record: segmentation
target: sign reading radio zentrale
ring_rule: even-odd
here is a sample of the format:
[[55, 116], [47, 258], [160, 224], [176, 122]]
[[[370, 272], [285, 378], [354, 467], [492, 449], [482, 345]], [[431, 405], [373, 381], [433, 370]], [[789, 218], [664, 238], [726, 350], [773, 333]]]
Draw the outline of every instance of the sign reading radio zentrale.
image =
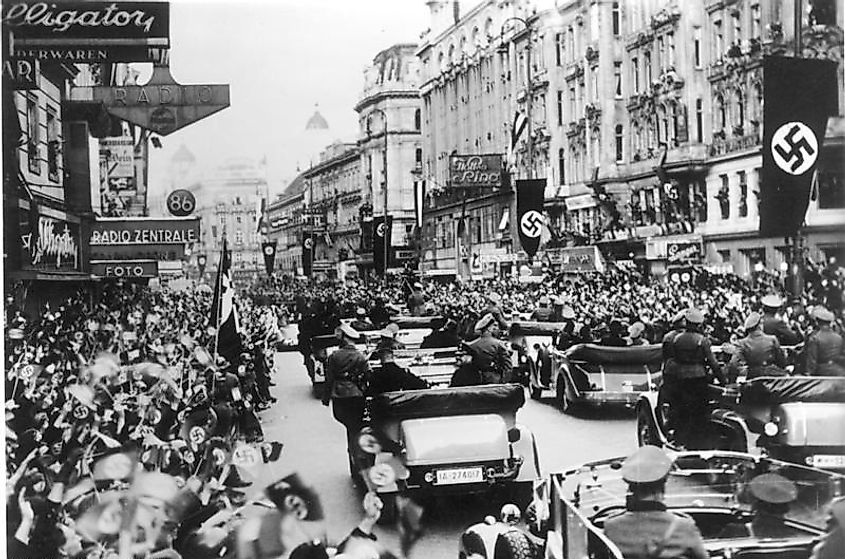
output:
[[452, 187], [480, 187], [497, 188], [502, 186], [502, 154], [488, 154], [486, 155], [450, 155], [449, 175], [450, 183]]
[[197, 242], [199, 238], [199, 218], [177, 219], [160, 218], [146, 219], [142, 218], [128, 219], [119, 218], [111, 219], [97, 219], [93, 225], [90, 241], [90, 247], [105, 246], [150, 245], [183, 245]]

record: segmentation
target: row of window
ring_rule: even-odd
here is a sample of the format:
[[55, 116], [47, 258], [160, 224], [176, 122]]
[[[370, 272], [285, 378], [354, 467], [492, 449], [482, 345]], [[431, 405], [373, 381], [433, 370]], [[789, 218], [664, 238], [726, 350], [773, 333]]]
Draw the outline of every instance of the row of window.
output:
[[[26, 120], [27, 140], [26, 149], [29, 172], [40, 176], [42, 169], [41, 163], [43, 159], [40, 152], [42, 144], [41, 108], [37, 94], [31, 93], [26, 96]], [[56, 107], [46, 106], [46, 146], [47, 178], [52, 182], [59, 183], [59, 176], [61, 149], [61, 128]]]

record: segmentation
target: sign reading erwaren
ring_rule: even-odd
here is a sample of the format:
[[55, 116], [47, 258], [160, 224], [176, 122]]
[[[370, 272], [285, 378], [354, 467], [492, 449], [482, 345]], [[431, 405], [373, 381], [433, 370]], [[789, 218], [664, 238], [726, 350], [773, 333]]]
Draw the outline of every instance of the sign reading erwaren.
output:
[[105, 218], [97, 219], [93, 225], [90, 241], [91, 247], [102, 246], [163, 245], [176, 244], [181, 245], [197, 242], [199, 238], [199, 218], [156, 218], [152, 219], [136, 218]]
[[478, 187], [499, 188], [502, 184], [502, 154], [488, 154], [486, 155], [450, 155], [449, 176], [451, 187]]

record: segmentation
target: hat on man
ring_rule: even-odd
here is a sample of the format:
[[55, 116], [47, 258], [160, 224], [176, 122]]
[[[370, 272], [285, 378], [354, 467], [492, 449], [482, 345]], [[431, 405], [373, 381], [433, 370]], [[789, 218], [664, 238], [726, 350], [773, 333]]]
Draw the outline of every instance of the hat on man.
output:
[[775, 309], [779, 309], [783, 304], [783, 299], [775, 294], [771, 294], [763, 297], [761, 300], [762, 305], [767, 308]]
[[641, 321], [637, 321], [628, 327], [628, 333], [631, 338], [638, 338], [645, 332], [645, 326]]
[[831, 323], [834, 319], [835, 318], [832, 312], [822, 306], [818, 306], [812, 310], [812, 315], [817, 321]]
[[749, 484], [749, 492], [757, 499], [764, 502], [774, 504], [783, 504], [793, 502], [797, 497], [797, 488], [794, 482], [778, 474], [772, 473], [767, 473], [756, 476]]
[[544, 295], [539, 298], [538, 303], [541, 306], [547, 306], [551, 303], [548, 297]]
[[501, 302], [502, 298], [499, 294], [495, 292], [492, 292], [487, 295], [487, 299], [491, 302], [495, 304], [499, 304]]
[[394, 339], [399, 331], [399, 326], [395, 323], [389, 323], [380, 333], [380, 337], [385, 338]]
[[673, 324], [678, 323], [682, 321], [686, 318], [686, 310], [682, 310], [680, 311], [679, 311], [672, 317], [671, 322]]
[[562, 309], [561, 313], [561, 317], [566, 320], [573, 320], [575, 317], [575, 313], [574, 311], [571, 307], [567, 306]]
[[495, 319], [491, 313], [487, 313], [480, 319], [476, 322], [474, 329], [477, 332], [483, 332], [487, 328], [493, 323]]
[[687, 322], [694, 324], [702, 324], [704, 321], [704, 315], [700, 310], [693, 308], [686, 310], [684, 316]]
[[361, 307], [358, 307], [356, 310], [356, 315], [359, 316], [366, 316], [366, 314], [367, 314], [365, 309]]
[[417, 289], [422, 289], [423, 287], [423, 285], [419, 282], [415, 282], [413, 285], [414, 288]]
[[641, 484], [657, 482], [665, 478], [671, 469], [674, 461], [664, 450], [655, 446], [647, 445], [640, 448], [627, 458], [623, 464], [621, 471], [622, 477], [626, 482], [633, 484]]
[[335, 335], [339, 337], [341, 336], [356, 340], [360, 338], [360, 333], [353, 328], [348, 324], [342, 323], [335, 331]]
[[744, 329], [747, 331], [753, 330], [755, 328], [759, 325], [761, 320], [761, 316], [756, 312], [752, 312], [746, 319], [744, 323]]

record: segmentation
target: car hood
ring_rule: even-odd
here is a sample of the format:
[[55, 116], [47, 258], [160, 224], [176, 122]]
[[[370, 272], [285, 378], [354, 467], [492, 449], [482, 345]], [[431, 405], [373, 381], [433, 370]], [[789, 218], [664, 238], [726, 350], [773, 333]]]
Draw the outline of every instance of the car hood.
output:
[[407, 465], [423, 465], [465, 463], [504, 459], [510, 456], [506, 422], [499, 414], [482, 414], [476, 415], [456, 416], [403, 420], [400, 427]]

